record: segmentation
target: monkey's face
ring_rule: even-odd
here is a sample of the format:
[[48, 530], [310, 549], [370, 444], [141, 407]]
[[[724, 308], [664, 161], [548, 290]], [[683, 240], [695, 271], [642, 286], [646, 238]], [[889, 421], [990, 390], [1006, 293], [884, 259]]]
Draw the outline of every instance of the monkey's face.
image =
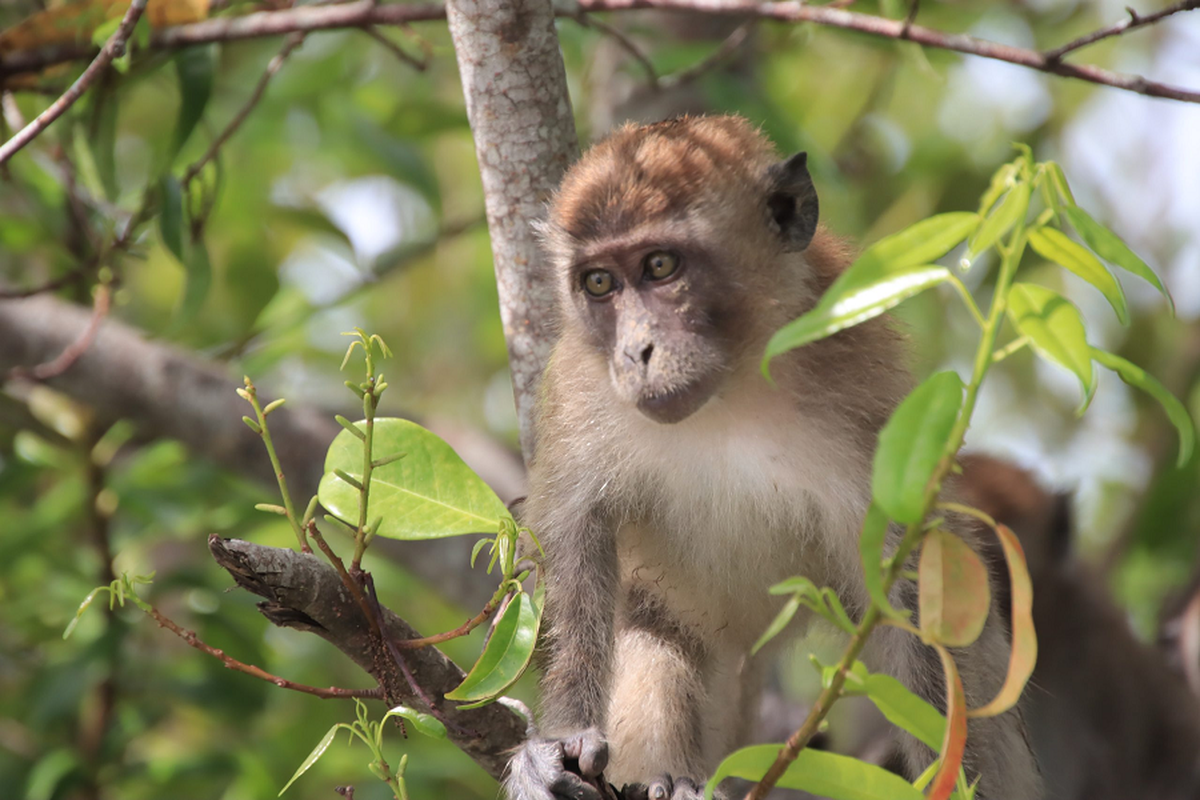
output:
[[713, 259], [701, 249], [652, 241], [615, 244], [590, 255], [573, 269], [575, 304], [598, 352], [607, 357], [609, 374], [618, 397], [635, 406], [649, 418], [661, 423], [678, 423], [702, 407], [718, 388], [723, 375], [730, 369], [729, 334], [724, 328], [731, 320], [731, 296], [721, 290], [721, 274]]

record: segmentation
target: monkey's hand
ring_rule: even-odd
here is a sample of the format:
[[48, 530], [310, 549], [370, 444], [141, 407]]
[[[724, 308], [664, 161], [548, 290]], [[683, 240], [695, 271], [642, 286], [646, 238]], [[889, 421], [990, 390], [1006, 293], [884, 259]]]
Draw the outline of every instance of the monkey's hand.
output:
[[[687, 777], [673, 778], [669, 775], [665, 775], [646, 785], [640, 784], [625, 785], [622, 790], [623, 800], [703, 800], [704, 794], [703, 787]], [[719, 792], [717, 798], [722, 796]]]
[[615, 795], [601, 775], [608, 762], [608, 743], [598, 729], [591, 728], [579, 733], [559, 739], [531, 738], [525, 742], [512, 758], [504, 785], [508, 800], [608, 800]]

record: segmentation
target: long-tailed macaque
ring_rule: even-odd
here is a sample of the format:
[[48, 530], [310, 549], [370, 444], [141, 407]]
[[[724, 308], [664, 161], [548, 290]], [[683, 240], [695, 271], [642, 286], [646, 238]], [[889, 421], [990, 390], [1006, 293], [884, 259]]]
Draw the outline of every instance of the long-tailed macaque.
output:
[[[1200, 797], [1200, 706], [1180, 676], [1169, 669], [1160, 652], [1138, 640], [1097, 574], [1072, 552], [1068, 498], [1045, 491], [1025, 470], [992, 458], [974, 455], [960, 459], [964, 470], [960, 486], [964, 499], [1013, 529], [1020, 538], [1027, 557], [1034, 593], [1033, 615], [1039, 641], [1038, 662], [1026, 694], [1025, 709], [1034, 748], [1043, 768], [1046, 800], [1195, 800]], [[996, 566], [1003, 571], [1003, 559], [996, 554]]]
[[[551, 206], [544, 233], [557, 287], [559, 337], [544, 378], [525, 519], [545, 547], [546, 602], [541, 732], [515, 755], [505, 789], [515, 800], [600, 799], [598, 775], [627, 788], [626, 797], [690, 799], [721, 758], [745, 740], [757, 703], [764, 655], [751, 659], [748, 650], [779, 608], [766, 587], [797, 573], [836, 590], [853, 617], [868, 607], [858, 553], [858, 535], [870, 498], [871, 463], [878, 432], [910, 385], [901, 340], [885, 320], [875, 320], [774, 359], [770, 384], [758, 368], [767, 340], [778, 328], [810, 309], [847, 262], [845, 247], [818, 227], [818, 200], [802, 153], [780, 162], [768, 141], [741, 117], [700, 117], [622, 128], [594, 147], [568, 172]], [[981, 775], [979, 798], [1037, 800], [1041, 784], [1016, 711], [970, 724], [968, 769]], [[940, 706], [945, 692], [935, 651], [894, 628], [876, 632], [867, 660]], [[989, 625], [978, 643], [957, 656], [971, 706], [984, 703], [1000, 687], [1008, 660], [1003, 625]], [[914, 740], [905, 747], [908, 771], [915, 776], [934, 756]], [[903, 582], [895, 591], [895, 603], [915, 606], [914, 586]]]

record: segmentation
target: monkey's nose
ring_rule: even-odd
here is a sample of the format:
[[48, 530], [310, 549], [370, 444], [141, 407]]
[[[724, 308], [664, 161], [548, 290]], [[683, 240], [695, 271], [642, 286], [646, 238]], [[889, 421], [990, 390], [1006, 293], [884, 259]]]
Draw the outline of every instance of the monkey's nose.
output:
[[627, 359], [636, 365], [640, 363], [643, 366], [648, 365], [652, 355], [654, 347], [654, 344], [647, 344], [639, 350], [636, 348], [627, 348], [623, 351]]

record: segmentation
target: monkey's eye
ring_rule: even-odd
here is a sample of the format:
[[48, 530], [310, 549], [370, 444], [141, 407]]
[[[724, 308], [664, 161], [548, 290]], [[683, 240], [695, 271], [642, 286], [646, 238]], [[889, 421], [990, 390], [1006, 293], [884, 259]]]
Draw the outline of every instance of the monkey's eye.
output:
[[643, 261], [644, 275], [651, 280], [662, 280], [674, 274], [679, 267], [680, 259], [678, 255], [667, 251], [656, 251], [649, 254]]
[[583, 275], [583, 285], [586, 292], [593, 297], [599, 298], [609, 294], [614, 288], [615, 282], [612, 274], [605, 270], [593, 270]]

